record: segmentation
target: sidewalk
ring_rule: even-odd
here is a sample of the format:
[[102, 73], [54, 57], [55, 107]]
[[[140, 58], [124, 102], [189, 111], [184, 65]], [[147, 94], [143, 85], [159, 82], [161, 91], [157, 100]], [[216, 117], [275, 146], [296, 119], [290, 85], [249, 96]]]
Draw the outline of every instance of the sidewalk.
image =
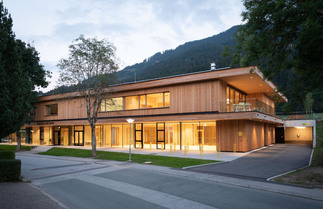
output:
[[39, 189], [30, 183], [20, 182], [2, 182], [0, 185], [0, 198], [1, 208], [12, 209], [23, 209], [27, 208], [38, 209], [60, 209], [67, 208], [49, 195], [43, 192]]
[[[256, 151], [267, 148], [268, 147], [264, 147], [244, 153], [236, 152], [237, 153], [229, 152], [204, 151], [201, 158], [201, 151], [192, 150], [188, 151], [186, 157], [183, 150], [176, 150], [171, 153], [169, 149], [162, 150], [158, 149], [138, 149], [131, 147], [131, 154], [138, 154], [155, 155], [162, 156], [177, 157], [186, 158], [203, 159], [208, 160], [223, 161], [225, 162], [234, 160]], [[89, 150], [93, 149], [89, 146], [45, 146], [39, 145], [34, 149], [30, 152], [38, 153], [39, 152], [44, 152], [50, 149], [55, 147], [59, 148], [82, 149]], [[105, 151], [114, 152], [129, 153], [129, 147], [123, 147], [125, 148], [117, 147], [97, 147], [97, 151]]]

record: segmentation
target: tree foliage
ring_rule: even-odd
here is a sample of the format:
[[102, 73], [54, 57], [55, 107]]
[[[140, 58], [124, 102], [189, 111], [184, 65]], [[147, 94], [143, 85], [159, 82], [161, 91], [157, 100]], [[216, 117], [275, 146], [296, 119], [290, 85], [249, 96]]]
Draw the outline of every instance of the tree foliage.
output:
[[[307, 92], [322, 88], [322, 82], [323, 77], [322, 70], [322, 61], [321, 56], [323, 53], [323, 29], [322, 25], [323, 17], [323, 1], [319, 0], [308, 0], [304, 1], [294, 0], [279, 0], [275, 1], [269, 0], [244, 0], [244, 4], [246, 11], [242, 13], [244, 24], [240, 29], [237, 36], [239, 44], [237, 48], [234, 61], [243, 66], [250, 65], [258, 65], [266, 77], [274, 80], [277, 74], [286, 71], [292, 74], [289, 78], [288, 82], [294, 82], [293, 87], [284, 92], [292, 91], [304, 100]], [[301, 90], [297, 92], [294, 90], [299, 88], [294, 85], [301, 86]]]
[[44, 87], [48, 84], [45, 79], [48, 74], [40, 63], [40, 61], [37, 50], [29, 44], [27, 44], [20, 40], [16, 39], [12, 28], [13, 22], [11, 17], [7, 10], [3, 7], [3, 2], [0, 2], [0, 100], [1, 98], [0, 107], [0, 137], [4, 137], [14, 132], [18, 133], [21, 127], [31, 120], [29, 113], [32, 109], [34, 104], [37, 100], [37, 94], [35, 91], [35, 86], [40, 86]]
[[96, 147], [95, 126], [99, 109], [101, 104], [102, 99], [106, 98], [108, 94], [106, 90], [114, 81], [114, 73], [117, 68], [115, 53], [115, 47], [109, 42], [105, 40], [100, 41], [95, 38], [91, 39], [87, 39], [82, 35], [74, 41], [69, 47], [69, 58], [60, 60], [57, 66], [60, 68], [60, 83], [65, 86], [71, 86], [76, 87], [80, 97], [84, 98], [86, 106], [87, 117], [92, 131], [92, 156], [96, 157]]

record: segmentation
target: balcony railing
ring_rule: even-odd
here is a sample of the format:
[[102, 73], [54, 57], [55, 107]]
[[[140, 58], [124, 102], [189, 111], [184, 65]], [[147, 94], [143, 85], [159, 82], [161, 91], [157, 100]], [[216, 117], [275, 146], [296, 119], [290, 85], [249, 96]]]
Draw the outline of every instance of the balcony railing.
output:
[[253, 98], [250, 99], [246, 99], [242, 101], [240, 100], [229, 100], [221, 102], [221, 112], [239, 112], [256, 111], [271, 115], [275, 115], [275, 108], [257, 99]]
[[316, 121], [318, 117], [316, 117], [316, 115], [311, 111], [306, 112], [302, 111], [303, 112], [292, 112], [288, 114], [280, 113], [281, 112], [276, 113], [276, 116], [281, 119], [288, 120], [299, 120], [316, 119]]

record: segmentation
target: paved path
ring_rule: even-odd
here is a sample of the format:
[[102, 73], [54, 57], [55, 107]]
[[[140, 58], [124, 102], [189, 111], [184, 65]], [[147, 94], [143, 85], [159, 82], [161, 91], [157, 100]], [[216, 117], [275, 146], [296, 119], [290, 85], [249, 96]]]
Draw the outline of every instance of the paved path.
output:
[[323, 208], [323, 190], [281, 185], [265, 182], [252, 181], [212, 175], [158, 166], [122, 162], [66, 157], [43, 156], [26, 153], [17, 153], [17, 158], [22, 159], [22, 174], [25, 178], [30, 179], [32, 183], [58, 200], [64, 205], [70, 208], [132, 208], [236, 208]]
[[214, 174], [218, 174], [241, 178], [248, 178], [262, 180], [284, 173], [307, 166], [309, 164], [310, 156], [312, 151], [311, 147], [307, 145], [285, 144], [276, 144], [274, 145], [251, 153], [245, 156], [232, 161], [223, 163], [189, 168], [190, 172], [191, 171]]
[[28, 183], [16, 182], [2, 182], [0, 185], [0, 208], [5, 209], [58, 209], [62, 209], [61, 205], [60, 205], [51, 197], [44, 193], [36, 187]]

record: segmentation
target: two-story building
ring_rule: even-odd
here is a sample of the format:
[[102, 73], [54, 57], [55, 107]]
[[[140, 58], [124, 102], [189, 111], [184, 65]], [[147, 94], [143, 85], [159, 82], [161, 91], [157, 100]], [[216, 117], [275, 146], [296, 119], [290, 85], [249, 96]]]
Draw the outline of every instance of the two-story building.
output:
[[[150, 148], [148, 147], [167, 149], [171, 146], [177, 150], [182, 149], [186, 146], [191, 150], [198, 150], [202, 145], [207, 150], [236, 151], [244, 152], [274, 143], [275, 127], [283, 124], [282, 120], [275, 117], [274, 99], [283, 102], [288, 100], [277, 91], [273, 83], [265, 79], [257, 67], [252, 66], [243, 68], [217, 69], [150, 80], [117, 85], [113, 87], [112, 99], [103, 100], [98, 116], [98, 120], [95, 132], [98, 146], [115, 147], [124, 147], [129, 146], [130, 124], [125, 120], [132, 117], [135, 121], [132, 125], [132, 145], [137, 148]], [[52, 145], [87, 146], [91, 145], [91, 129], [88, 124], [84, 99], [80, 98], [66, 99], [66, 94], [40, 96], [36, 105], [34, 121], [30, 124], [25, 126], [25, 143]]]

